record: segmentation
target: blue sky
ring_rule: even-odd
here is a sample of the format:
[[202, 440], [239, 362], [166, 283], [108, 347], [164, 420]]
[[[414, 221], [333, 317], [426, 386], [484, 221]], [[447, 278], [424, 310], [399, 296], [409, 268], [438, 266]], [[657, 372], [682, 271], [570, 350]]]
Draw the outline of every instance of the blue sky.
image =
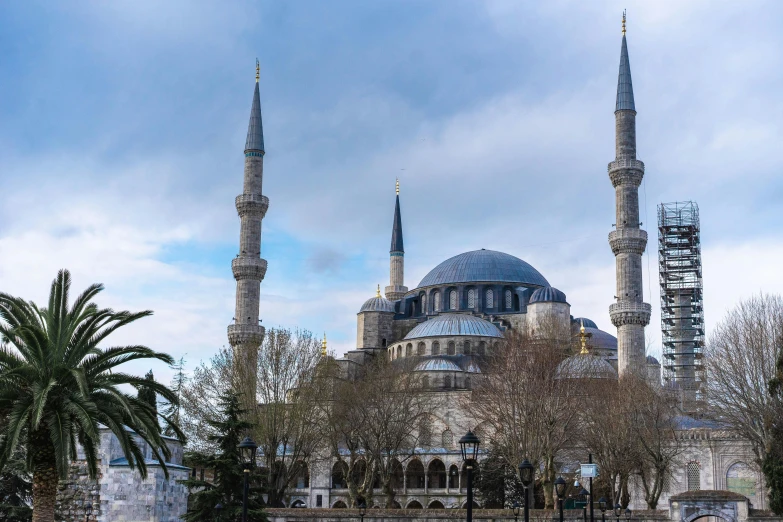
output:
[[[266, 148], [264, 189], [271, 202], [264, 224], [262, 255], [270, 262], [260, 306], [264, 324], [326, 331], [335, 353], [353, 348], [356, 312], [378, 283], [386, 286], [395, 176], [400, 178], [406, 246], [406, 284], [412, 288], [438, 262], [464, 251], [487, 247], [524, 258], [567, 295], [575, 315], [587, 316], [612, 333], [607, 310], [614, 294], [614, 260], [606, 239], [614, 219], [614, 195], [605, 167], [613, 157], [613, 117], [622, 9], [628, 9], [628, 40], [638, 116], [638, 149], [648, 171], [640, 193], [643, 223], [655, 238], [655, 205], [662, 201], [695, 199], [701, 207], [707, 326], [711, 328], [736, 301], [761, 291], [783, 292], [781, 219], [783, 118], [782, 4], [772, 1], [476, 2], [450, 1], [138, 2], [4, 2], [0, 12], [0, 288], [42, 302], [58, 267], [72, 269], [77, 290], [95, 281], [107, 285], [100, 302], [113, 308], [152, 309], [156, 315], [118, 334], [117, 342], [140, 342], [188, 359], [190, 367], [226, 343], [225, 329], [233, 316], [234, 284], [229, 265], [237, 250], [239, 225], [232, 199], [241, 192], [243, 148], [253, 88], [255, 58], [259, 57]], [[645, 298], [658, 309], [656, 252], [648, 248]], [[661, 349], [657, 310], [648, 331], [653, 354]]]

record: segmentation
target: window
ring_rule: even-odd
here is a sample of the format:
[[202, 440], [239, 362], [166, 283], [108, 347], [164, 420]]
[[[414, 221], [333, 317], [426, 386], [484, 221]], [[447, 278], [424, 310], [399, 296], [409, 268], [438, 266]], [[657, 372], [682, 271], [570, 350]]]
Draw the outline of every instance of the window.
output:
[[482, 340], [479, 344], [478, 349], [478, 355], [485, 355], [486, 351], [486, 343], [483, 341]]
[[431, 426], [428, 420], [422, 420], [419, 425], [419, 445], [424, 448], [432, 446], [432, 431]]
[[433, 295], [433, 301], [434, 299], [433, 307], [435, 312], [441, 311], [440, 310], [440, 293], [436, 291]]
[[421, 305], [421, 312], [422, 314], [426, 314], [427, 310], [426, 305], [426, 294], [421, 294], [421, 299], [420, 297]]
[[422, 388], [426, 389], [429, 388], [429, 377], [425, 375], [422, 379]]
[[419, 342], [417, 346], [417, 355], [424, 355], [426, 350], [424, 342]]
[[410, 343], [408, 343], [406, 347], [406, 356], [409, 357], [412, 355], [412, 344]]
[[439, 355], [440, 353], [440, 347], [439, 342], [435, 341], [432, 346], [432, 354], [435, 355]]
[[386, 347], [387, 345], [387, 341], [384, 337], [384, 339], [382, 339], [382, 347]]
[[512, 310], [513, 306], [513, 298], [511, 290], [507, 289], [505, 292], [505, 306], [506, 310]]
[[752, 500], [756, 497], [757, 483], [757, 475], [748, 465], [743, 462], [738, 462], [730, 466], [727, 472], [726, 484], [728, 490], [733, 492], [742, 494]]
[[446, 375], [444, 378], [444, 387], [447, 388], [451, 388], [451, 377], [450, 375]]
[[492, 289], [487, 289], [486, 292], [486, 308], [493, 308], [494, 306], [494, 293]]
[[474, 289], [470, 289], [468, 290], [467, 299], [467, 307], [471, 309], [476, 307], [475, 306], [475, 297], [476, 297]]
[[692, 461], [687, 464], [686, 469], [687, 491], [696, 491], [700, 490], [700, 466], [698, 462]]
[[453, 341], [448, 343], [447, 351], [448, 355], [455, 355], [456, 351], [455, 347], [455, 343]]
[[457, 292], [456, 290], [452, 290], [450, 293], [449, 298], [450, 310], [454, 310], [458, 309], [458, 305]]
[[470, 355], [471, 353], [471, 345], [470, 341], [465, 341], [463, 346], [463, 350], [465, 355]]
[[466, 377], [465, 380], [465, 388], [467, 389], [471, 389], [471, 381], [470, 377]]
[[442, 446], [445, 448], [449, 448], [453, 445], [454, 439], [453, 434], [450, 429], [446, 429], [442, 434]]
[[397, 358], [401, 357], [402, 355], [402, 347], [400, 344], [397, 348]]

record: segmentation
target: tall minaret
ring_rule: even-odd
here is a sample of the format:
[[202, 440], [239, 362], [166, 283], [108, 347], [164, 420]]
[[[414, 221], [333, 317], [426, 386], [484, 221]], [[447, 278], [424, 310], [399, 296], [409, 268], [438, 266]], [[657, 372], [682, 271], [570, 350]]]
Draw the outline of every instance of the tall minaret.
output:
[[395, 301], [401, 299], [408, 290], [404, 285], [404, 255], [403, 236], [400, 211], [399, 190], [399, 180], [396, 180], [396, 200], [392, 234], [390, 252], [390, 285], [385, 288], [385, 295], [388, 300]]
[[260, 257], [261, 241], [261, 223], [268, 207], [268, 198], [262, 194], [264, 146], [259, 87], [259, 65], [257, 60], [256, 67], [256, 81], [244, 153], [245, 159], [244, 170], [243, 193], [235, 198], [235, 204], [240, 220], [240, 246], [238, 256], [232, 260], [232, 269], [237, 285], [234, 323], [228, 326], [228, 338], [234, 352], [234, 389], [242, 395], [241, 399], [244, 409], [255, 408], [256, 370], [259, 347], [263, 341], [265, 330], [260, 324], [259, 313], [260, 284], [266, 273], [267, 261]]
[[643, 302], [642, 255], [646, 247], [648, 233], [640, 229], [638, 189], [644, 174], [644, 164], [636, 158], [635, 108], [626, 38], [625, 16], [623, 12], [622, 41], [615, 114], [616, 126], [616, 159], [608, 164], [608, 173], [616, 192], [616, 230], [609, 233], [609, 242], [616, 259], [616, 303], [611, 305], [609, 309], [611, 320], [618, 330], [618, 368], [620, 376], [633, 372], [643, 372], [645, 360], [645, 326], [650, 322], [651, 305]]

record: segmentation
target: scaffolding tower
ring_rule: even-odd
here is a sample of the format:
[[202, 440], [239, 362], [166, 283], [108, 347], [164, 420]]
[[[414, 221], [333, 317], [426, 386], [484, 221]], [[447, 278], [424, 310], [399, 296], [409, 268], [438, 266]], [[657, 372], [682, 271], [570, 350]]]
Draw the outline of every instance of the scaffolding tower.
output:
[[659, 233], [658, 250], [662, 333], [664, 381], [668, 386], [682, 391], [684, 399], [694, 401], [701, 399], [704, 374], [702, 361], [705, 335], [703, 305], [702, 274], [699, 211], [696, 202], [661, 203], [658, 207], [658, 229]]

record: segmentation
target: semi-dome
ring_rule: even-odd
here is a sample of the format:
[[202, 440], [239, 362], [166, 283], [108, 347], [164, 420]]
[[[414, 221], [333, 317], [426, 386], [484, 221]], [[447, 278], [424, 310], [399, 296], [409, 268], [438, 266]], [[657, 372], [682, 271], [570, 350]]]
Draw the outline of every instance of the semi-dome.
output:
[[618, 379], [618, 373], [611, 364], [601, 357], [592, 355], [588, 353], [582, 353], [569, 357], [561, 362], [556, 371], [556, 378], [563, 379]]
[[471, 315], [457, 314], [441, 314], [418, 325], [414, 328], [405, 336], [405, 340], [429, 337], [470, 336], [477, 336], [503, 338], [502, 333], [495, 325], [483, 319]]
[[367, 300], [362, 306], [359, 313], [364, 312], [370, 311], [375, 312], [389, 312], [394, 313], [395, 311], [394, 303], [386, 298], [380, 296], [376, 296]]
[[519, 258], [502, 252], [481, 249], [457, 255], [441, 263], [433, 269], [421, 280], [419, 287], [475, 282], [493, 282], [512, 283], [539, 286], [550, 286], [545, 278], [532, 266]]
[[589, 346], [595, 349], [616, 351], [618, 344], [617, 338], [609, 333], [596, 328], [590, 327], [589, 328], [585, 322], [585, 333], [590, 334], [590, 338], [588, 342]]
[[553, 287], [548, 286], [534, 290], [532, 294], [529, 303], [530, 304], [542, 302], [551, 302], [566, 303], [566, 295], [561, 291]]
[[593, 321], [587, 318], [581, 317], [577, 318], [575, 318], [572, 322], [577, 324], [577, 326], [582, 326], [582, 325], [586, 328], [593, 328], [598, 329], [597, 324]]
[[460, 372], [463, 370], [454, 362], [444, 358], [434, 358], [419, 362], [414, 368], [414, 371], [456, 371]]
[[660, 362], [654, 357], [649, 355], [646, 358], [646, 360], [647, 364], [660, 366]]

